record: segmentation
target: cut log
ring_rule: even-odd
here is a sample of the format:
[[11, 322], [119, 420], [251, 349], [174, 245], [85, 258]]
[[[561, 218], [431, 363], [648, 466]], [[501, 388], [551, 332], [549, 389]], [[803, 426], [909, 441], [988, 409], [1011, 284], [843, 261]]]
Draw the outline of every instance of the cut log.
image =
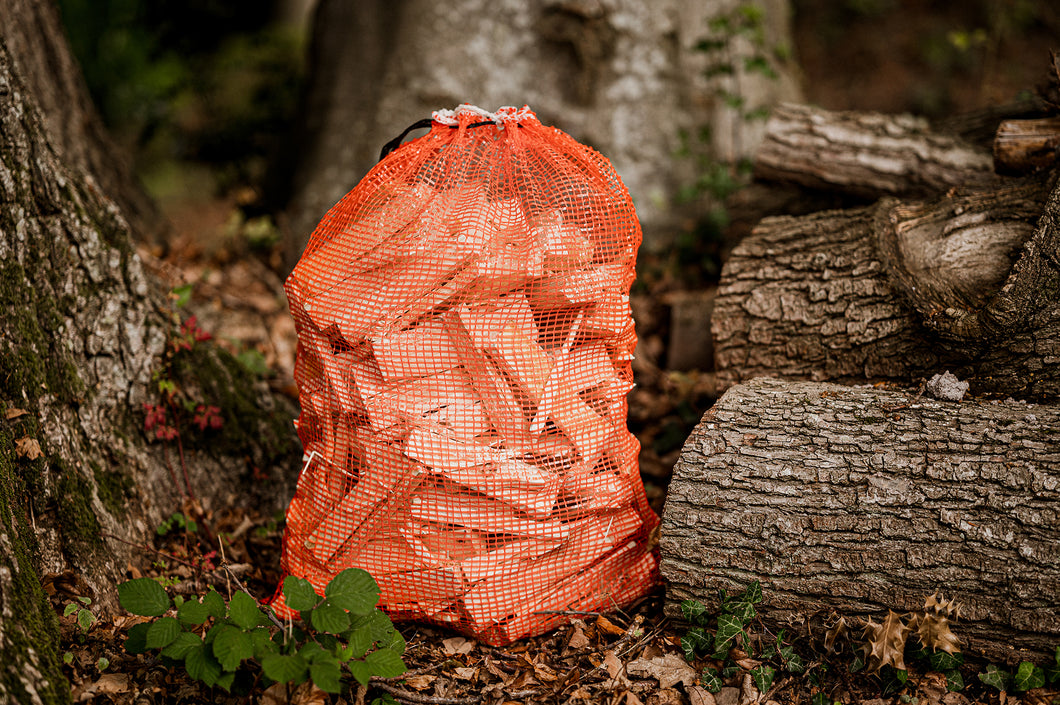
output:
[[883, 196], [927, 197], [960, 185], [989, 187], [997, 184], [990, 153], [951, 135], [938, 134], [931, 131], [926, 120], [907, 115], [889, 115], [859, 112], [834, 112], [803, 105], [783, 104], [774, 111], [766, 127], [766, 135], [755, 156], [754, 177], [768, 181], [792, 182], [809, 188], [834, 191], [872, 198]]
[[1044, 168], [1051, 168], [1056, 165], [1060, 151], [1060, 118], [1051, 117], [1031, 120], [1006, 120], [999, 126], [994, 144], [994, 165], [998, 173], [1020, 175]]
[[723, 271], [712, 322], [719, 389], [761, 375], [851, 383], [888, 380], [908, 384], [948, 369], [971, 383], [973, 393], [991, 392], [1033, 399], [1060, 396], [1060, 269], [1057, 254], [1060, 194], [1040, 185], [1026, 184], [984, 193], [948, 194], [929, 203], [902, 205], [889, 198], [869, 208], [765, 219], [733, 252]]
[[729, 389], [701, 421], [685, 445], [670, 485], [662, 522], [662, 572], [667, 581], [667, 612], [676, 615], [683, 599], [714, 603], [717, 588], [739, 588], [758, 578], [763, 584], [762, 614], [779, 624], [833, 610], [851, 620], [920, 609], [926, 597], [939, 591], [965, 605], [955, 629], [966, 651], [995, 659], [1018, 656], [1015, 648], [1050, 653], [1060, 638], [1060, 446], [1060, 407], [1011, 401], [938, 402], [900, 392], [826, 384], [759, 379]]

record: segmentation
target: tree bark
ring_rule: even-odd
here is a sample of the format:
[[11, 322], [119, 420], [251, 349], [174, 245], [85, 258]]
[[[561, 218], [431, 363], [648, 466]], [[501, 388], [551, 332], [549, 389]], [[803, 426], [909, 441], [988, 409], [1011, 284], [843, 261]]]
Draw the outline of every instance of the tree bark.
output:
[[1030, 120], [1006, 120], [999, 125], [993, 147], [995, 168], [999, 173], [1020, 175], [1044, 168], [1052, 169], [1056, 166], [1060, 149], [1060, 118], [1050, 117]]
[[[20, 57], [11, 53], [5, 40], [10, 19], [26, 31], [33, 19], [18, 14], [46, 11], [38, 2], [4, 6], [9, 14], [0, 27], [0, 616], [0, 702], [38, 703], [69, 702], [69, 688], [60, 670], [57, 620], [40, 584], [42, 575], [76, 572], [80, 594], [93, 598], [93, 608], [108, 610], [116, 605], [115, 583], [123, 577], [131, 553], [127, 543], [144, 544], [164, 516], [179, 508], [183, 490], [170, 481], [169, 463], [182, 472], [174, 444], [151, 443], [144, 430], [143, 402], [158, 401], [154, 375], [179, 322], [133, 250], [126, 215], [76, 166], [69, 169], [38, 109], [33, 89], [25, 81]], [[199, 343], [190, 351], [172, 356], [170, 375], [182, 396], [220, 407], [224, 426], [211, 436], [180, 428], [190, 484], [207, 511], [236, 504], [270, 511], [286, 505], [299, 463], [291, 409], [224, 352], [208, 343]], [[54, 74], [56, 81], [69, 80], [70, 63]], [[254, 469], [272, 478], [265, 482], [252, 479]]]
[[959, 185], [991, 187], [1000, 183], [994, 174], [990, 153], [954, 136], [931, 132], [926, 120], [907, 115], [828, 111], [803, 105], [783, 104], [774, 111], [766, 127], [766, 135], [755, 155], [754, 176], [761, 180], [790, 182], [814, 189], [837, 191], [861, 197], [877, 198], [882, 196], [927, 197]]
[[1025, 657], [1017, 648], [1050, 654], [1060, 636], [1060, 438], [1060, 408], [1014, 401], [957, 403], [915, 398], [907, 393], [815, 383], [759, 379], [730, 388], [706, 415], [686, 443], [669, 488], [662, 526], [662, 573], [668, 582], [667, 612], [677, 614], [682, 599], [712, 600], [717, 588], [742, 587], [754, 579], [763, 580], [763, 615], [779, 623], [811, 623], [813, 616], [832, 609], [849, 620], [922, 609], [925, 598], [938, 591], [964, 605], [954, 631], [965, 643], [964, 651], [1002, 659]]
[[723, 271], [712, 322], [719, 389], [761, 375], [856, 384], [872, 380], [905, 383], [948, 370], [971, 383], [973, 393], [997, 393], [1032, 399], [1060, 396], [1060, 271], [1056, 259], [1060, 192], [1047, 199], [1048, 186], [1029, 183], [989, 192], [951, 193], [928, 203], [901, 204], [888, 198], [868, 208], [765, 219], [733, 252]]
[[156, 243], [164, 241], [169, 227], [160, 211], [133, 175], [130, 159], [108, 134], [89, 96], [77, 63], [67, 43], [58, 10], [52, 3], [38, 0], [5, 0], [0, 6], [0, 33], [6, 40], [10, 54], [18, 59], [23, 82], [40, 108], [42, 121], [52, 146], [68, 168], [80, 171], [92, 185], [118, 204], [136, 239]]

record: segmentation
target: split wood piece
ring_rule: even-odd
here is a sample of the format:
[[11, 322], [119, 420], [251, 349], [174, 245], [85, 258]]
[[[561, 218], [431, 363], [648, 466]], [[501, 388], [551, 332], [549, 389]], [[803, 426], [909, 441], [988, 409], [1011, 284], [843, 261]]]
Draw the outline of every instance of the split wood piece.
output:
[[551, 357], [518, 324], [510, 323], [503, 327], [497, 335], [492, 338], [490, 346], [485, 349], [522, 396], [532, 405], [538, 404], [547, 381], [554, 367]]
[[353, 375], [364, 399], [369, 425], [376, 432], [424, 422], [429, 419], [443, 419], [450, 425], [454, 435], [473, 437], [489, 429], [490, 424], [484, 413], [478, 396], [472, 388], [470, 379], [463, 369], [458, 368], [392, 385], [386, 385], [371, 360], [355, 363]]
[[[559, 489], [560, 475], [514, 457], [512, 451], [498, 451], [486, 445], [463, 441], [439, 429], [416, 427], [409, 435], [405, 450], [406, 454], [460, 486], [485, 494], [502, 501], [538, 520], [546, 519], [551, 515]], [[467, 491], [455, 486], [451, 491], [455, 494]]]
[[1060, 194], [1038, 183], [984, 193], [953, 193], [926, 204], [901, 205], [886, 199], [874, 207], [764, 220], [733, 251], [722, 272], [712, 323], [719, 389], [762, 375], [856, 383], [887, 380], [905, 384], [948, 370], [971, 383], [971, 393], [994, 392], [1027, 398], [1060, 397], [1060, 229]]
[[1006, 120], [998, 127], [993, 147], [994, 166], [998, 173], [1010, 175], [1022, 175], [1041, 169], [1053, 168], [1057, 163], [1060, 146], [1060, 117], [1019, 120]]
[[[292, 274], [304, 295], [303, 300], [332, 289], [349, 277], [412, 255], [409, 244], [419, 236], [420, 227], [406, 227], [425, 217], [430, 222], [432, 214], [448, 203], [438, 198], [440, 192], [423, 182], [412, 184], [393, 184], [384, 186], [364, 205], [359, 218], [348, 222], [338, 222], [326, 216], [314, 232], [304, 255]], [[354, 192], [342, 200], [359, 197], [360, 193]]]
[[572, 347], [566, 355], [561, 356], [557, 363], [557, 373], [573, 391], [578, 392], [610, 382], [616, 376], [616, 369], [607, 349], [603, 344], [597, 342]]
[[630, 275], [628, 267], [622, 264], [606, 264], [540, 279], [527, 286], [527, 297], [534, 309], [546, 311], [559, 308], [578, 307], [595, 304], [608, 294], [620, 294], [623, 289], [628, 289]]
[[663, 576], [668, 580], [667, 613], [677, 616], [682, 599], [714, 600], [718, 588], [740, 589], [753, 579], [762, 579], [764, 602], [759, 612], [781, 625], [790, 617], [833, 610], [848, 618], [879, 618], [891, 610], [901, 613], [921, 609], [926, 597], [939, 591], [965, 605], [955, 631], [966, 645], [960, 650], [1003, 660], [1032, 655], [1015, 649], [1050, 653], [1060, 638], [1060, 452], [1060, 406], [1009, 401], [940, 402], [879, 389], [804, 382], [785, 382], [763, 378], [730, 388], [705, 415], [685, 445], [668, 490], [661, 535]]
[[613, 432], [616, 425], [613, 421], [598, 414], [562, 379], [556, 375], [551, 375], [547, 383], [533, 423], [530, 430], [542, 430], [546, 420], [551, 419], [559, 430], [572, 442], [583, 460], [595, 457]]
[[387, 609], [410, 609], [427, 610], [427, 614], [437, 611], [454, 600], [466, 587], [463, 578], [446, 566], [448, 562], [414, 550], [400, 534], [368, 541], [352, 560], [351, 566], [368, 571], [376, 580], [380, 588], [381, 606]]
[[363, 401], [349, 375], [350, 368], [357, 359], [352, 351], [336, 352], [328, 338], [324, 334], [312, 329], [302, 331], [300, 337], [302, 344], [312, 348], [323, 369], [325, 382], [328, 386], [329, 400], [335, 403], [344, 413], [363, 414], [365, 410]]
[[460, 365], [460, 359], [452, 345], [442, 322], [436, 318], [409, 329], [373, 337], [372, 342], [372, 352], [386, 382], [390, 383], [410, 378], [421, 377], [449, 370]]
[[615, 292], [604, 292], [596, 302], [590, 307], [582, 322], [581, 330], [585, 335], [606, 338], [612, 338], [620, 335], [630, 326], [634, 324], [628, 295]]
[[[507, 573], [496, 575], [474, 585], [463, 597], [463, 604], [471, 617], [476, 631], [484, 632], [494, 623], [502, 621], [512, 615], [518, 615], [572, 576], [581, 572], [620, 545], [641, 528], [643, 523], [639, 514], [630, 509], [609, 514], [599, 514], [573, 523], [569, 538], [561, 547], [550, 553], [522, 562]], [[562, 605], [553, 609], [566, 609]]]
[[532, 560], [556, 549], [555, 542], [532, 538], [516, 540], [490, 551], [466, 558], [461, 563], [461, 568], [469, 583], [475, 583], [497, 575], [511, 574], [519, 562]]
[[512, 325], [533, 340], [537, 341], [539, 332], [534, 318], [534, 314], [523, 292], [515, 292], [488, 302], [476, 304], [469, 303], [465, 311], [461, 313], [461, 319], [476, 349], [484, 350], [497, 345], [496, 339], [506, 325]]
[[519, 515], [513, 506], [504, 502], [478, 495], [454, 495], [442, 489], [425, 486], [413, 495], [408, 511], [411, 517], [420, 521], [456, 525], [483, 532], [504, 533], [520, 537], [532, 537], [559, 542], [566, 540], [570, 532], [570, 525], [557, 519], [537, 520]]
[[444, 318], [446, 327], [454, 347], [463, 361], [464, 367], [471, 380], [471, 385], [478, 395], [489, 419], [508, 447], [523, 448], [531, 443], [528, 421], [514, 392], [484, 353], [476, 348], [469, 332], [469, 325], [464, 322], [470, 315], [466, 306], [448, 311]]
[[815, 189], [844, 192], [867, 198], [884, 196], [923, 197], [942, 193], [955, 186], [992, 188], [1001, 182], [994, 171], [990, 153], [955, 137], [932, 132], [926, 120], [910, 115], [889, 115], [865, 112], [834, 112], [803, 105], [783, 104], [775, 108], [766, 126], [765, 136], [754, 157], [754, 176], [760, 180], [790, 182]]
[[341, 559], [337, 554], [342, 548], [342, 553], [353, 555], [373, 536], [380, 526], [394, 520], [397, 513], [407, 502], [409, 493], [417, 486], [426, 473], [422, 467], [406, 458], [398, 448], [377, 439], [359, 428], [355, 433], [353, 451], [359, 458], [359, 476], [356, 483], [303, 542], [321, 563], [330, 564]]
[[575, 465], [564, 476], [562, 490], [576, 498], [579, 503], [578, 511], [588, 511], [614, 509], [631, 503], [634, 495], [631, 479], [638, 476], [638, 459], [640, 444], [636, 437], [625, 428], [619, 428], [608, 441], [606, 449], [597, 459]]
[[592, 241], [574, 224], [565, 222], [562, 212], [558, 210], [547, 210], [531, 220], [530, 229], [532, 240], [544, 249], [544, 269], [554, 272], [584, 267], [592, 261], [594, 249]]
[[556, 589], [505, 622], [488, 629], [482, 639], [491, 645], [503, 645], [515, 640], [542, 634], [569, 620], [569, 615], [554, 612], [583, 611], [587, 613], [614, 611], [631, 604], [651, 591], [658, 580], [658, 557], [642, 543], [629, 542], [618, 551], [593, 565], [583, 572], [563, 580]]

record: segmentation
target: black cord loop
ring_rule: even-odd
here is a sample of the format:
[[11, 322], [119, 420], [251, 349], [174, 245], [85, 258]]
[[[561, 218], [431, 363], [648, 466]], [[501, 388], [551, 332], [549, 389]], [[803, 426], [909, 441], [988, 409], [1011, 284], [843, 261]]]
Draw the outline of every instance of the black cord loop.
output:
[[[433, 122], [432, 118], [424, 118], [414, 123], [405, 129], [400, 135], [386, 143], [382, 148], [380, 154], [379, 161], [382, 161], [389, 154], [400, 146], [407, 135], [414, 130], [424, 128], [428, 128], [432, 126]], [[472, 128], [499, 124], [491, 120], [477, 122], [468, 124], [467, 127]], [[456, 129], [459, 125], [448, 125], [452, 129]]]

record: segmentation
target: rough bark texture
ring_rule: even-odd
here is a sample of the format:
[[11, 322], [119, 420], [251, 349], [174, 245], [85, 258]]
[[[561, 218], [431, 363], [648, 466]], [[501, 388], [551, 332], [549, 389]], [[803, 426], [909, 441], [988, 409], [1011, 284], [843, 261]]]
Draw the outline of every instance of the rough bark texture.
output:
[[65, 164], [84, 174], [89, 184], [100, 190], [119, 205], [135, 236], [153, 242], [161, 242], [168, 227], [160, 211], [133, 176], [129, 159], [108, 135], [96, 110], [90, 99], [78, 65], [67, 44], [57, 8], [51, 3], [38, 0], [4, 0], [0, 5], [0, 31], [12, 56], [17, 57], [24, 84], [40, 108], [43, 124], [51, 144]]
[[1005, 120], [998, 128], [994, 145], [994, 167], [999, 173], [1012, 174], [1024, 174], [1043, 168], [1053, 168], [1057, 163], [1060, 152], [1060, 118], [1051, 117], [1031, 120]]
[[[779, 80], [746, 71], [742, 60], [753, 48], [734, 31], [726, 50], [736, 73], [706, 80], [703, 68], [715, 59], [694, 47], [709, 32], [708, 19], [734, 10], [737, 0], [608, 1], [542, 0], [483, 3], [479, 0], [454, 0], [447, 2], [369, 0], [321, 0], [316, 15], [309, 87], [304, 106], [300, 161], [294, 176], [294, 196], [289, 208], [293, 266], [311, 231], [327, 209], [356, 184], [377, 161], [380, 147], [409, 125], [437, 110], [468, 101], [491, 111], [502, 105], [530, 105], [545, 124], [553, 124], [611, 159], [634, 198], [649, 247], [667, 245], [662, 239], [688, 213], [673, 212], [676, 190], [695, 181], [692, 160], [674, 164], [682, 129], [692, 136], [710, 124], [713, 155], [723, 160], [751, 156], [765, 124], [741, 119], [721, 98], [720, 87], [744, 97], [746, 111], [798, 97], [792, 66], [781, 67]], [[766, 47], [790, 43], [789, 0], [763, 2]]]
[[804, 105], [783, 104], [774, 111], [767, 125], [766, 134], [755, 155], [755, 177], [763, 180], [793, 182], [809, 188], [840, 191], [863, 197], [895, 196], [922, 197], [940, 193], [956, 185], [992, 187], [998, 183], [989, 152], [953, 136], [931, 132], [926, 120], [909, 115], [888, 115], [873, 113], [828, 111]]
[[960, 403], [915, 399], [907, 393], [824, 384], [760, 379], [731, 388], [706, 415], [687, 441], [669, 487], [662, 528], [662, 573], [668, 582], [667, 611], [676, 614], [683, 599], [713, 600], [717, 588], [742, 587], [755, 578], [763, 581], [764, 615], [781, 623], [804, 623], [818, 612], [833, 610], [847, 617], [872, 617], [921, 608], [925, 598], [938, 590], [965, 605], [955, 629], [967, 651], [995, 658], [1026, 657], [1019, 649], [1050, 653], [1060, 636], [1060, 418], [1060, 408], [1012, 401]]
[[764, 220], [733, 252], [724, 269], [712, 320], [719, 389], [761, 375], [852, 383], [887, 380], [909, 384], [947, 369], [972, 383], [973, 393], [994, 392], [1031, 399], [1060, 396], [1060, 271], [1056, 259], [1060, 194], [1046, 200], [1047, 186], [1026, 184], [987, 193], [949, 194], [926, 204], [901, 204], [889, 199], [867, 208]]
[[[180, 491], [170, 480], [165, 454], [179, 467], [175, 449], [149, 443], [143, 432], [142, 402], [152, 399], [152, 376], [175, 325], [160, 292], [146, 275], [129, 242], [129, 227], [122, 212], [80, 169], [64, 164], [23, 77], [19, 57], [10, 52], [0, 30], [0, 702], [36, 703], [69, 701], [69, 688], [59, 669], [57, 621], [40, 583], [41, 575], [73, 572], [81, 578], [79, 589], [104, 611], [116, 605], [115, 585], [125, 571], [130, 550], [123, 540], [143, 544], [163, 517], [179, 507]], [[193, 398], [222, 407], [224, 429], [206, 437], [182, 428], [185, 454], [193, 488], [207, 508], [244, 503], [266, 511], [286, 506], [299, 463], [289, 409], [223, 351], [203, 342], [174, 365], [174, 381]], [[273, 479], [265, 483], [251, 480], [254, 465]], [[36, 3], [19, 4], [26, 11], [42, 10]]]

